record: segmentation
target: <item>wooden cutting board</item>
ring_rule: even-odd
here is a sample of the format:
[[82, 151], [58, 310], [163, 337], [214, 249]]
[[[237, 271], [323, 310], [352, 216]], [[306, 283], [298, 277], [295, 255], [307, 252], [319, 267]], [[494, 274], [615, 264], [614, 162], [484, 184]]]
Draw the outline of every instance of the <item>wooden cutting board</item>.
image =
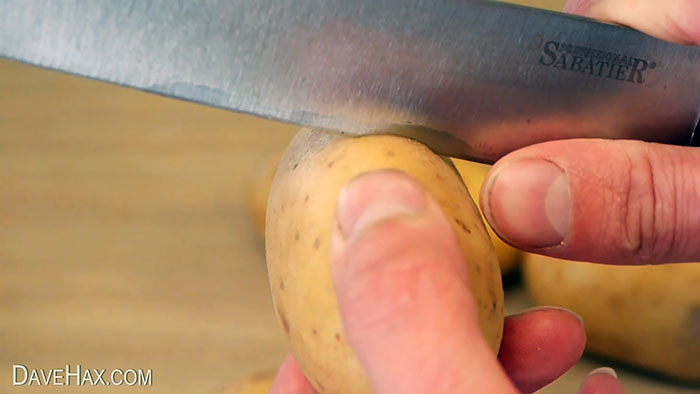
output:
[[[0, 393], [24, 392], [81, 393], [96, 392], [205, 393], [247, 374], [276, 367], [285, 354], [285, 345], [273, 313], [267, 286], [262, 243], [254, 235], [245, 203], [247, 185], [266, 158], [286, 145], [296, 128], [11, 63], [0, 60]], [[87, 368], [152, 369], [151, 387], [12, 387], [12, 364], [22, 364], [35, 369], [63, 368], [66, 363]], [[630, 393], [692, 392], [622, 372]], [[580, 379], [597, 364], [586, 360], [547, 392], [573, 392]], [[530, 305], [526, 297], [514, 290], [510, 308], [513, 312]], [[561, 6], [561, 1], [543, 1], [539, 6]]]

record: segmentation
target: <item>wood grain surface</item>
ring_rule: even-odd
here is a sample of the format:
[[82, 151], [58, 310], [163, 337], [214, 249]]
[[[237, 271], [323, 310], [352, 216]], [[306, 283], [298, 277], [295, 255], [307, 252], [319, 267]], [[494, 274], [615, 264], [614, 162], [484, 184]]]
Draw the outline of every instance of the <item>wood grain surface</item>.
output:
[[[262, 244], [253, 233], [245, 202], [246, 184], [269, 153], [284, 147], [296, 128], [1, 61], [0, 78], [0, 394], [10, 390], [12, 364], [21, 363], [32, 368], [58, 368], [68, 363], [97, 368], [152, 368], [154, 386], [143, 388], [146, 392], [178, 393], [205, 392], [228, 380], [262, 369], [274, 368], [284, 355], [284, 344], [273, 313], [267, 286]], [[68, 388], [50, 388], [51, 392], [119, 392], [119, 388], [72, 386]], [[39, 388], [24, 387], [22, 392], [44, 392]]]
[[[285, 345], [273, 313], [267, 286], [262, 243], [255, 236], [245, 204], [247, 185], [260, 165], [289, 141], [296, 128], [7, 62], [0, 60], [0, 393], [106, 393], [110, 392], [205, 393], [253, 372], [275, 368], [285, 354]], [[45, 369], [81, 364], [85, 368], [140, 368], [153, 370], [151, 387], [77, 387], [12, 386], [12, 364]], [[623, 371], [621, 375], [631, 393], [688, 393], [693, 392]], [[585, 361], [545, 393], [574, 392], [579, 380], [598, 363]], [[529, 306], [529, 301], [517, 289], [511, 296], [511, 312]], [[538, 6], [561, 7], [561, 1], [543, 1]]]

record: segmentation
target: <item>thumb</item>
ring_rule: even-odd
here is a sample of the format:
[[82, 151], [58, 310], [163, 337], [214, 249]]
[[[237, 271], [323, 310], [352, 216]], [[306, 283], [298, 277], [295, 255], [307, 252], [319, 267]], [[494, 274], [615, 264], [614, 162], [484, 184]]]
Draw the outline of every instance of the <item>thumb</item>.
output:
[[565, 259], [622, 264], [643, 264], [680, 261], [695, 261], [700, 259], [700, 209], [700, 152], [697, 148], [679, 147], [633, 141], [565, 140], [533, 145], [507, 155], [498, 162], [488, 175], [481, 195], [485, 216], [500, 236], [523, 249]]
[[570, 0], [565, 7], [565, 11], [571, 13], [625, 25], [666, 40], [686, 44], [700, 45], [700, 2], [696, 0], [672, 0], [668, 1], [648, 0]]
[[470, 292], [466, 265], [456, 234], [438, 204], [417, 181], [400, 172], [387, 170], [363, 175], [350, 182], [340, 194], [337, 212], [338, 228], [332, 238], [332, 256], [331, 269], [347, 341], [356, 353], [376, 393], [454, 393], [458, 392], [507, 393], [516, 392], [481, 335], [475, 302]]

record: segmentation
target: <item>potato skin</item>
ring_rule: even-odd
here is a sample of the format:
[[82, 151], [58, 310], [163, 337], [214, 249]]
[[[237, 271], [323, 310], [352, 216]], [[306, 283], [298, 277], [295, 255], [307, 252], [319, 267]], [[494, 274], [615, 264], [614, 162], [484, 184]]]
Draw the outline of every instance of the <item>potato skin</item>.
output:
[[[265, 215], [269, 192], [280, 157], [282, 153], [271, 156], [251, 183], [248, 198], [248, 203], [255, 231], [261, 239], [264, 238], [265, 228]], [[472, 198], [478, 205], [479, 195], [483, 182], [490, 168], [488, 165], [457, 159], [452, 159], [455, 166], [467, 188]], [[486, 228], [494, 245], [502, 274], [506, 275], [517, 270], [522, 256], [522, 252], [506, 243], [497, 236], [490, 226], [486, 222]]]
[[[490, 166], [484, 164], [458, 159], [453, 159], [454, 164], [468, 189], [473, 200], [478, 203], [480, 191], [484, 180], [490, 169]], [[522, 256], [522, 252], [506, 243], [498, 237], [488, 223], [485, 224], [489, 235], [494, 245], [498, 258], [502, 274], [505, 275], [517, 270]]]
[[295, 358], [313, 386], [321, 393], [365, 394], [371, 392], [368, 382], [353, 352], [345, 341], [330, 273], [329, 231], [334, 222], [338, 194], [344, 185], [359, 174], [376, 169], [398, 169], [412, 176], [426, 187], [450, 217], [469, 265], [470, 285], [478, 306], [481, 328], [495, 354], [499, 349], [503, 326], [503, 293], [496, 255], [478, 211], [453, 167], [420, 143], [394, 136], [369, 136], [354, 138], [311, 130], [302, 130], [294, 139], [281, 161], [270, 193], [266, 227], [266, 251], [271, 289], [277, 315]]
[[650, 266], [614, 266], [573, 262], [536, 255], [526, 254], [523, 267], [524, 279], [529, 292], [538, 304], [559, 306], [573, 310], [583, 317], [587, 335], [587, 351], [591, 353], [685, 380], [700, 382], [700, 263]]

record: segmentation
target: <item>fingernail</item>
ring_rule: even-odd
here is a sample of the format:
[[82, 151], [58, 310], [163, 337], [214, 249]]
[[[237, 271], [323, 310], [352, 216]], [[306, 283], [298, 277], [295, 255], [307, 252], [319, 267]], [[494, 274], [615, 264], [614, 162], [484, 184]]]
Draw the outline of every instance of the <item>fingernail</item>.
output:
[[342, 234], [346, 239], [350, 239], [377, 222], [401, 215], [417, 215], [426, 209], [426, 201], [424, 191], [418, 182], [401, 172], [393, 170], [381, 170], [361, 175], [350, 182], [341, 190], [338, 200], [337, 217]]
[[568, 309], [559, 307], [551, 306], [537, 306], [539, 307], [528, 308], [516, 314], [519, 315], [524, 315], [530, 313], [544, 311], [549, 311], [562, 312], [567, 314], [573, 317], [583, 324], [584, 322], [582, 317], [578, 314]]
[[592, 371], [587, 375], [590, 376], [598, 374], [604, 374], [612, 376], [616, 378], [618, 378], [617, 374], [616, 373], [612, 368], [606, 367], [601, 367]]
[[571, 211], [571, 198], [567, 175], [560, 167], [549, 161], [538, 159], [528, 159], [506, 164], [496, 172], [488, 182], [485, 197], [485, 213], [489, 221], [499, 235], [516, 244], [525, 248], [539, 248], [559, 245], [566, 237], [569, 230]]

